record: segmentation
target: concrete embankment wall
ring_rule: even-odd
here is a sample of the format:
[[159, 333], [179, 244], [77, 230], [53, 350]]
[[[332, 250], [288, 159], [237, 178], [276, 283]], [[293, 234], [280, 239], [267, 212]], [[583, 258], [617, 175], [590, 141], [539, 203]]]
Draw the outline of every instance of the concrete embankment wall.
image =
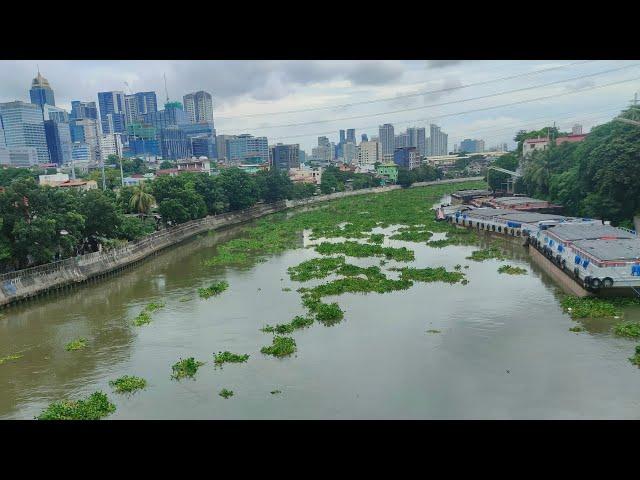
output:
[[552, 262], [534, 247], [530, 246], [529, 251], [532, 260], [543, 269], [546, 273], [550, 275], [554, 280], [566, 293], [580, 297], [590, 296], [592, 294], [580, 286], [575, 280], [571, 278], [562, 271]]
[[[131, 242], [124, 246], [104, 252], [97, 252], [39, 266], [0, 275], [0, 307], [39, 296], [52, 291], [63, 289], [117, 272], [137, 263], [163, 249], [176, 244], [199, 233], [235, 225], [283, 210], [356, 195], [388, 192], [402, 187], [395, 186], [381, 187], [336, 193], [303, 200], [284, 201], [260, 205], [241, 211], [206, 217], [157, 232], [136, 242]], [[436, 184], [457, 183], [467, 181], [482, 180], [482, 176], [458, 179], [417, 183], [412, 186], [418, 187]]]

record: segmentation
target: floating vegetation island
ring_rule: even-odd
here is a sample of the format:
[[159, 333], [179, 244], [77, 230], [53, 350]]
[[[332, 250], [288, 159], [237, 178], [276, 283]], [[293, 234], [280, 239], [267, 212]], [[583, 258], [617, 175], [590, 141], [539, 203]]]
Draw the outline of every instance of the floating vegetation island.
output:
[[199, 288], [198, 293], [200, 297], [206, 299], [212, 296], [216, 296], [220, 294], [228, 288], [229, 284], [225, 281], [221, 281], [212, 284], [208, 287], [204, 288]]
[[65, 345], [65, 350], [70, 351], [74, 351], [86, 348], [87, 344], [87, 340], [84, 338], [79, 338], [70, 342]]
[[219, 396], [223, 397], [223, 398], [227, 399], [233, 396], [234, 394], [234, 392], [225, 388], [224, 388], [219, 392]]
[[523, 268], [509, 265], [504, 265], [500, 267], [499, 266], [498, 273], [504, 273], [512, 275], [522, 275], [527, 273], [527, 270]]
[[217, 366], [223, 365], [225, 363], [245, 363], [249, 358], [249, 354], [237, 354], [227, 351], [222, 352], [218, 352], [217, 354], [214, 354], [214, 364]]
[[266, 346], [261, 348], [261, 353], [268, 355], [272, 355], [278, 357], [283, 357], [292, 355], [297, 349], [295, 340], [293, 338], [284, 336], [274, 336], [272, 342], [272, 346]]
[[502, 250], [497, 247], [493, 246], [488, 248], [474, 251], [467, 259], [476, 261], [480, 262], [485, 260], [494, 259], [503, 260], [507, 259]]
[[23, 357], [23, 355], [21, 354], [13, 354], [0, 358], [0, 365], [4, 364], [4, 363], [9, 361], [16, 360]]
[[109, 382], [109, 385], [115, 389], [116, 393], [132, 393], [138, 390], [146, 388], [147, 383], [145, 379], [138, 377], [125, 375], [115, 380]]
[[197, 361], [192, 357], [185, 359], [181, 359], [176, 363], [172, 367], [172, 372], [171, 378], [174, 379], [179, 380], [183, 378], [193, 378], [200, 366], [204, 365], [206, 362]]
[[64, 401], [53, 403], [36, 418], [39, 420], [98, 420], [113, 413], [116, 409], [115, 405], [110, 402], [105, 394], [101, 392], [95, 392], [86, 399], [74, 401]]

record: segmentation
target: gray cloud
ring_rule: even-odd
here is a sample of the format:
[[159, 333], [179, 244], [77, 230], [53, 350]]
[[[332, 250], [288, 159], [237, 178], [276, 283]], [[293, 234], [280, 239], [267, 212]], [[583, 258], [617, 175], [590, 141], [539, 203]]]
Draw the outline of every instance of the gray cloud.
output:
[[464, 62], [461, 60], [429, 60], [426, 65], [430, 68], [443, 68], [461, 63]]
[[405, 70], [404, 66], [398, 62], [375, 61], [368, 61], [366, 62], [357, 62], [352, 70], [347, 76], [353, 83], [361, 85], [378, 85], [387, 84], [400, 79]]

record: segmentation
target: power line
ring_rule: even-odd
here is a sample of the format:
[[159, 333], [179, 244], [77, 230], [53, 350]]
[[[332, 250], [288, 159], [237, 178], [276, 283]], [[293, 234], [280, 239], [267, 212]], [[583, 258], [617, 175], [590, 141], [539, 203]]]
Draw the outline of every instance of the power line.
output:
[[626, 69], [639, 67], [640, 63], [620, 67], [599, 72], [546, 83], [538, 85], [511, 90], [475, 97], [458, 100], [420, 106], [376, 113], [359, 115], [355, 116], [295, 123], [288, 124], [270, 125], [259, 127], [250, 128], [250, 130], [260, 130], [276, 128], [280, 128], [297, 127], [324, 123], [328, 123], [366, 118], [427, 109], [436, 107], [462, 103], [494, 97], [514, 93], [541, 88], [567, 82], [588, 78]]
[[573, 66], [594, 62], [596, 60], [588, 60], [586, 61], [575, 62], [564, 65], [519, 74], [495, 79], [458, 86], [420, 92], [396, 96], [337, 105], [294, 110], [258, 113], [230, 116], [217, 116], [216, 118], [220, 120], [228, 120], [273, 115], [300, 113], [323, 110], [329, 110], [343, 108], [349, 108], [354, 106], [377, 103], [421, 96], [431, 94], [441, 93], [494, 83], [523, 77], [536, 75], [555, 70], [567, 68]]
[[[414, 119], [407, 121], [397, 122], [395, 123], [401, 125], [408, 124], [413, 124], [432, 120], [461, 115], [500, 108], [523, 104], [564, 96], [570, 95], [630, 82], [639, 80], [640, 76], [628, 79], [585, 88], [578, 90], [556, 94], [520, 101], [476, 109], [429, 117], [429, 118]], [[277, 140], [293, 138], [300, 138], [335, 133], [334, 129], [328, 131], [276, 137], [270, 139]], [[361, 127], [355, 127], [360, 130], [377, 128], [378, 124]]]

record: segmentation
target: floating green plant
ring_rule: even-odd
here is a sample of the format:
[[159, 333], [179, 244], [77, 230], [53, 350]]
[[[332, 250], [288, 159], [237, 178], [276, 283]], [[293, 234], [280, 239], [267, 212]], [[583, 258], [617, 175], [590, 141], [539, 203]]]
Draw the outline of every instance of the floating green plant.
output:
[[221, 365], [225, 363], [243, 363], [247, 361], [250, 356], [247, 354], [237, 354], [228, 351], [220, 352], [214, 355], [214, 365]]
[[527, 273], [527, 270], [523, 268], [509, 265], [504, 265], [499, 267], [498, 272], [499, 273], [504, 273], [512, 275], [522, 275]]
[[442, 333], [438, 330], [434, 329], [429, 329], [431, 330], [427, 330], [427, 333], [437, 334], [438, 333]]
[[21, 354], [14, 354], [10, 355], [0, 358], [0, 365], [1, 365], [8, 361], [16, 360], [23, 357], [23, 355]]
[[147, 304], [145, 308], [145, 310], [152, 313], [166, 306], [164, 302], [152, 302], [148, 304]]
[[273, 395], [282, 393], [281, 390], [272, 390], [270, 393]]
[[142, 326], [150, 323], [151, 321], [151, 316], [149, 312], [145, 310], [145, 311], [140, 312], [136, 318], [134, 319], [133, 324], [136, 326]]
[[590, 297], [584, 297], [566, 296], [561, 299], [561, 305], [574, 319], [581, 318], [602, 318], [620, 316], [621, 314], [616, 307], [611, 301], [600, 298]]
[[229, 285], [226, 281], [219, 281], [221, 282], [212, 283], [209, 287], [203, 288], [199, 288], [198, 293], [200, 297], [206, 299], [212, 296], [218, 295], [227, 289]]
[[504, 260], [507, 258], [499, 248], [493, 246], [488, 248], [479, 250], [472, 252], [471, 256], [466, 257], [467, 259], [476, 261], [480, 262], [485, 260], [492, 259]]
[[342, 254], [353, 257], [366, 257], [381, 256], [398, 261], [414, 261], [414, 252], [404, 247], [397, 248], [391, 247], [384, 247], [380, 245], [367, 244], [350, 241], [335, 243], [324, 242], [316, 246], [316, 251], [323, 255], [327, 255]]
[[324, 303], [320, 303], [315, 311], [316, 319], [326, 325], [332, 325], [340, 321], [344, 318], [344, 312], [342, 311], [337, 303], [326, 304]]
[[109, 382], [109, 385], [114, 388], [117, 393], [131, 393], [137, 391], [137, 390], [146, 388], [147, 383], [145, 379], [138, 377], [125, 375], [115, 380]]
[[327, 258], [316, 258], [305, 261], [293, 267], [289, 267], [287, 271], [291, 279], [292, 280], [301, 282], [319, 278], [323, 278], [334, 272], [345, 263], [345, 257], [329, 257]]
[[281, 291], [286, 292], [290, 292], [292, 289], [288, 287], [286, 287], [281, 289], [283, 290]]
[[636, 338], [640, 337], [640, 322], [624, 322], [619, 324], [614, 327], [614, 333], [619, 336], [622, 336], [632, 338]]
[[401, 271], [401, 279], [408, 281], [433, 282], [443, 282], [452, 284], [457, 283], [463, 280], [465, 275], [463, 273], [455, 271], [453, 272], [447, 271], [445, 267], [429, 268], [429, 267], [421, 269], [410, 267], [403, 267], [405, 268], [393, 269]]
[[389, 239], [406, 241], [413, 242], [428, 242], [434, 234], [430, 231], [422, 229], [405, 229], [401, 228], [395, 233]]
[[582, 332], [583, 330], [583, 328], [579, 326], [576, 326], [571, 328], [570, 327], [569, 331], [574, 332]]
[[382, 244], [384, 240], [384, 234], [371, 234], [368, 239], [369, 242], [376, 244]]
[[227, 399], [233, 396], [234, 394], [234, 392], [225, 388], [224, 388], [219, 392], [219, 396], [223, 397], [223, 398]]
[[179, 379], [187, 377], [192, 378], [196, 373], [200, 366], [204, 365], [206, 362], [197, 361], [192, 357], [185, 359], [181, 359], [171, 367], [173, 372], [171, 376], [172, 379]]
[[296, 352], [296, 343], [294, 339], [290, 337], [280, 336], [274, 336], [272, 340], [272, 346], [266, 346], [261, 348], [261, 353], [268, 355], [272, 355], [278, 357], [282, 357], [289, 356]]
[[65, 345], [65, 350], [70, 351], [74, 351], [86, 348], [87, 344], [87, 340], [84, 338], [79, 338], [77, 339], [72, 341]]
[[288, 334], [298, 329], [304, 328], [309, 326], [313, 324], [314, 320], [312, 317], [296, 316], [290, 323], [284, 324], [278, 324], [274, 326], [268, 325], [261, 329], [262, 331], [267, 333]]
[[95, 392], [84, 400], [70, 401], [63, 401], [53, 403], [36, 418], [39, 420], [98, 420], [113, 413], [116, 409], [115, 405], [110, 402], [105, 394], [101, 392]]

